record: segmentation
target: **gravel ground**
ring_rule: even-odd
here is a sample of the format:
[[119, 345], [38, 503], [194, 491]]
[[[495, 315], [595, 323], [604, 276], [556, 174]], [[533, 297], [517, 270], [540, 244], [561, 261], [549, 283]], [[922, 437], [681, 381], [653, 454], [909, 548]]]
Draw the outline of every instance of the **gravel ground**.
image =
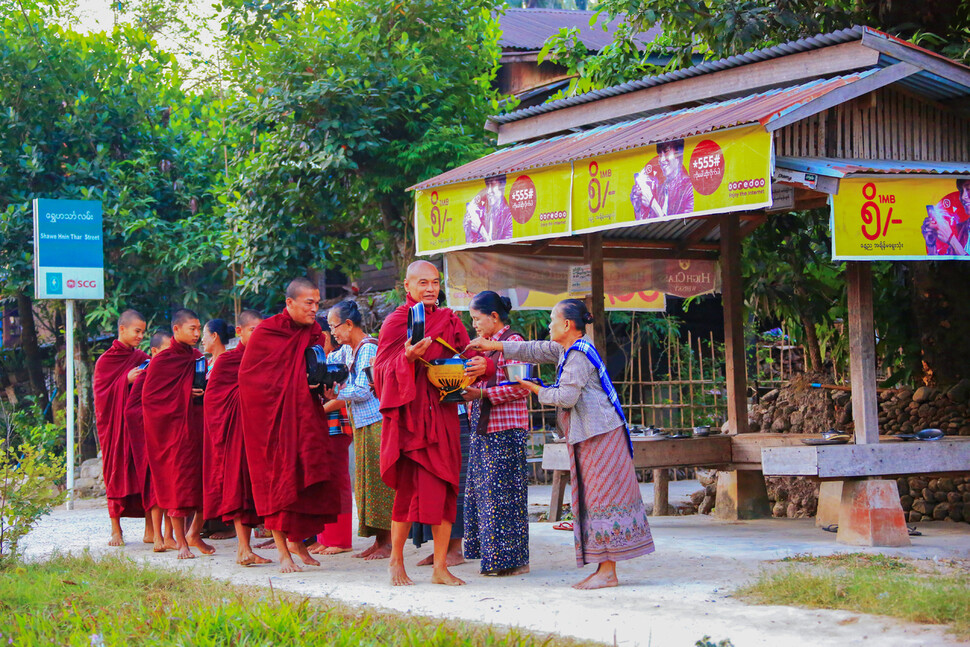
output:
[[[430, 552], [427, 544], [420, 552], [409, 544], [405, 555], [415, 587], [393, 588], [387, 582], [386, 562], [362, 562], [345, 554], [321, 559], [321, 567], [307, 567], [303, 573], [281, 575], [273, 565], [247, 568], [234, 564], [235, 541], [215, 541], [216, 555], [178, 562], [173, 553], [155, 554], [141, 540], [143, 521], [123, 520], [128, 546], [117, 550], [107, 547], [109, 525], [104, 501], [81, 501], [74, 511], [60, 509], [42, 520], [24, 541], [25, 556], [39, 560], [55, 551], [104, 553], [119, 551], [148, 563], [243, 584], [274, 587], [316, 597], [329, 597], [349, 603], [439, 617], [457, 618], [556, 633], [625, 646], [691, 646], [705, 634], [716, 640], [730, 638], [736, 647], [873, 645], [890, 646], [959, 645], [940, 628], [898, 622], [890, 619], [840, 611], [820, 611], [778, 606], [750, 606], [730, 597], [731, 590], [755, 576], [767, 561], [797, 554], [826, 554], [857, 551], [834, 543], [834, 535], [817, 530], [810, 519], [786, 519], [725, 523], [703, 516], [650, 518], [658, 552], [618, 565], [622, 587], [581, 593], [568, 587], [593, 569], [576, 570], [572, 534], [554, 530], [549, 522], [530, 524], [531, 573], [513, 578], [481, 578], [476, 561], [453, 569], [469, 586], [457, 588], [431, 586], [429, 569], [409, 566]], [[970, 559], [970, 525], [937, 523], [922, 525], [923, 535], [908, 549], [877, 549], [881, 553], [923, 558]], [[671, 500], [689, 494], [697, 485], [684, 482], [671, 490]], [[548, 501], [548, 487], [529, 493], [533, 502]], [[362, 549], [371, 541], [355, 537], [355, 548]], [[646, 501], [653, 499], [648, 485], [644, 491]], [[274, 551], [260, 551], [271, 558]]]

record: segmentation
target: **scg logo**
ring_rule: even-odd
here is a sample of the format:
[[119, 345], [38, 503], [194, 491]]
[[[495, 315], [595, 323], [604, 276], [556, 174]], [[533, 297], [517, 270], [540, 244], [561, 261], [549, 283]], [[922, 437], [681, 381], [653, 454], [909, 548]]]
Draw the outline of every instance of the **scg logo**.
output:
[[68, 279], [66, 282], [66, 287], [71, 288], [79, 287], [80, 288], [94, 288], [98, 286], [95, 280], [85, 280], [77, 281], [73, 279]]

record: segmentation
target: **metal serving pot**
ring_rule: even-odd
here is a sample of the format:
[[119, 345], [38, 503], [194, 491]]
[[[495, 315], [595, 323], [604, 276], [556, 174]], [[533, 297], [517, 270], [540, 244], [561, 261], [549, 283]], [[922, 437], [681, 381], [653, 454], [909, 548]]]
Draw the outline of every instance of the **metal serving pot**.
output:
[[521, 379], [527, 381], [536, 381], [538, 377], [538, 367], [534, 364], [507, 364], [504, 368], [508, 381], [514, 383]]

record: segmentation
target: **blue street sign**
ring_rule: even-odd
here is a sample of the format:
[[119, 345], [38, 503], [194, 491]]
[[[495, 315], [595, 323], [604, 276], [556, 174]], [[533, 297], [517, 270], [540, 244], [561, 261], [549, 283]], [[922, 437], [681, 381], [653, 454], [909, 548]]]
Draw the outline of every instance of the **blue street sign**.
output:
[[102, 204], [98, 201], [35, 199], [33, 205], [34, 227], [34, 242], [35, 298], [40, 299], [52, 298], [63, 299], [104, 299]]

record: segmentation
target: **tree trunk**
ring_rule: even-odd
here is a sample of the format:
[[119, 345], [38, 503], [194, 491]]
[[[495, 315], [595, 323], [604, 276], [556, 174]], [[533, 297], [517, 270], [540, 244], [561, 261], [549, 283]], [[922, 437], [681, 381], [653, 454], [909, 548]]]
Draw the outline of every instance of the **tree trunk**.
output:
[[815, 325], [808, 317], [802, 316], [801, 321], [805, 336], [805, 347], [808, 353], [808, 361], [809, 369], [813, 372], [818, 372], [822, 370], [823, 360], [821, 353], [820, 346]]
[[94, 360], [88, 338], [86, 325], [84, 324], [86, 311], [83, 301], [77, 301], [76, 306], [75, 354], [77, 405], [76, 425], [79, 448], [80, 461], [97, 457], [98, 449], [96, 438], [96, 427], [94, 417], [93, 394], [93, 380]]
[[[39, 406], [46, 411], [49, 403], [49, 396], [44, 376], [40, 351], [32, 306], [32, 301], [24, 292], [17, 292], [17, 300], [21, 326], [21, 344], [24, 352], [31, 390], [36, 397]], [[47, 422], [53, 422], [52, 412], [48, 410], [47, 417]]]
[[409, 228], [407, 220], [402, 216], [401, 211], [390, 196], [379, 196], [378, 201], [384, 225], [388, 232], [396, 232], [403, 229], [403, 234], [395, 239], [390, 250], [393, 262], [399, 273], [403, 271], [414, 257], [415, 246], [413, 236], [409, 237], [407, 233]]
[[966, 279], [966, 270], [962, 262], [933, 262], [917, 261], [909, 263], [912, 282], [912, 300], [922, 354], [922, 379], [925, 384], [945, 387], [970, 375], [970, 345], [966, 341], [970, 335], [970, 283]]

